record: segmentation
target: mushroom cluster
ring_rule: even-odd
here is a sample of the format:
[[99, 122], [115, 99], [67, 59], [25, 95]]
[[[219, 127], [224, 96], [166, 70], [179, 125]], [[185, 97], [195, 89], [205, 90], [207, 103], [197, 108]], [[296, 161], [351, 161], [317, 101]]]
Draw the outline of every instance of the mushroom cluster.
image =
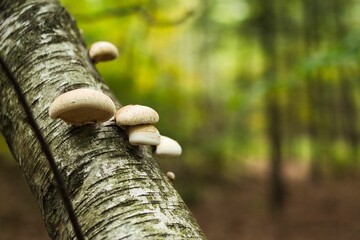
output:
[[154, 125], [159, 121], [159, 116], [157, 112], [150, 107], [141, 105], [126, 105], [118, 110], [115, 116], [116, 124], [126, 130], [129, 138], [129, 143], [133, 145], [155, 145], [156, 147], [155, 154], [161, 156], [177, 156], [181, 155], [182, 149], [178, 142], [170, 138], [165, 136], [161, 136], [158, 130]]
[[[116, 124], [125, 130], [128, 136], [129, 143], [136, 146], [141, 145], [149, 145], [156, 146], [155, 154], [159, 156], [165, 156], [169, 157], [181, 155], [182, 149], [178, 142], [168, 137], [160, 135], [158, 129], [154, 126], [159, 120], [159, 116], [157, 112], [150, 107], [141, 105], [128, 105], [124, 106], [117, 111], [114, 103], [111, 98], [100, 91], [92, 89], [82, 88], [66, 92], [57, 97], [51, 104], [49, 108], [49, 116], [53, 119], [60, 119], [69, 124], [79, 126], [87, 124], [93, 124], [105, 122], [115, 117]], [[92, 44], [88, 52], [89, 58], [94, 64], [99, 62], [112, 60], [118, 58], [119, 52], [114, 44], [102, 41]], [[169, 171], [166, 175], [172, 182], [175, 178], [175, 174]]]

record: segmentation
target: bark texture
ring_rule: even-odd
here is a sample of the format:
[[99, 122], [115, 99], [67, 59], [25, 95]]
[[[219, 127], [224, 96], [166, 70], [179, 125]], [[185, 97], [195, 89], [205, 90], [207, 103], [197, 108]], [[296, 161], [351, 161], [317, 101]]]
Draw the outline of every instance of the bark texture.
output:
[[[73, 19], [56, 0], [1, 0], [0, 5], [0, 54], [9, 67], [16, 79], [51, 150], [64, 181], [85, 239], [143, 239], [147, 238], [158, 239], [201, 239], [205, 238], [193, 217], [178, 194], [160, 170], [149, 147], [136, 147], [129, 144], [123, 131], [112, 121], [103, 124], [89, 125], [78, 127], [70, 126], [59, 120], [51, 120], [48, 115], [48, 108], [53, 99], [62, 93], [76, 88], [83, 87], [101, 90], [112, 97], [118, 107], [120, 105], [111, 93], [88, 58], [86, 48]], [[51, 239], [75, 239], [74, 232], [47, 161], [37, 139], [29, 125], [23, 109], [8, 77], [0, 65], [0, 129], [3, 133], [14, 156], [21, 168], [37, 200]]]

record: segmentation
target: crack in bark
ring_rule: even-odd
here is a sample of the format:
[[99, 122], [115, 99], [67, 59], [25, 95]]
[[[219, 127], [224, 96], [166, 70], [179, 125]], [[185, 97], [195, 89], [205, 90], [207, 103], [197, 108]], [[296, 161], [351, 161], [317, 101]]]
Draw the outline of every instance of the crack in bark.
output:
[[8, 78], [12, 84], [15, 91], [26, 115], [28, 123], [32, 129], [37, 138], [37, 139], [41, 146], [42, 151], [46, 157], [52, 172], [57, 184], [57, 188], [61, 196], [66, 209], [70, 220], [73, 227], [74, 232], [78, 240], [85, 240], [82, 232], [76, 215], [72, 204], [70, 199], [68, 195], [66, 187], [62, 177], [56, 165], [55, 160], [51, 151], [47, 144], [45, 139], [34, 117], [20, 86], [17, 82], [14, 76], [0, 55], [0, 64]]

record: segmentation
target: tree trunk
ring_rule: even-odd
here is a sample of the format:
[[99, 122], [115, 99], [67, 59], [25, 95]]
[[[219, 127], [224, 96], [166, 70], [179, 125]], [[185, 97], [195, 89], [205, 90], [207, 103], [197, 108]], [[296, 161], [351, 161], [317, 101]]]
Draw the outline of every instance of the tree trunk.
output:
[[[317, 182], [323, 178], [323, 163], [325, 159], [324, 153], [328, 151], [324, 139], [324, 125], [322, 122], [324, 114], [323, 103], [323, 95], [318, 94], [324, 91], [325, 87], [322, 77], [318, 69], [317, 69], [315, 73], [307, 73], [305, 82], [306, 86], [308, 108], [311, 109], [308, 121], [308, 133], [310, 138], [311, 150], [311, 162], [310, 171], [312, 181]], [[321, 22], [320, 20], [323, 12], [321, 10], [321, 1], [317, 0], [302, 0], [303, 10], [304, 30], [303, 32], [304, 36], [305, 54], [309, 55], [312, 54], [315, 49], [319, 48], [321, 40], [320, 31]]]
[[[356, 104], [356, 96], [354, 93], [354, 91], [357, 87], [354, 80], [345, 67], [340, 66], [338, 68], [341, 78], [338, 89], [340, 93], [340, 116], [342, 116], [342, 123], [341, 130], [343, 134], [348, 146], [351, 147], [349, 156], [351, 161], [350, 162], [351, 166], [356, 168], [358, 164], [359, 159], [359, 152], [358, 147], [360, 139], [359, 138], [359, 131], [357, 126], [358, 118], [358, 112]], [[345, 21], [347, 10], [349, 9], [350, 1], [343, 1], [339, 2], [335, 0], [333, 0], [332, 5], [333, 13], [335, 21], [335, 27], [336, 31], [335, 38], [337, 42], [342, 42], [345, 37], [349, 34], [349, 30], [347, 25]]]
[[[86, 48], [73, 19], [56, 0], [2, 0], [0, 4], [0, 55], [15, 78], [11, 79], [4, 64], [0, 65], [0, 129], [3, 133], [14, 156], [21, 168], [38, 202], [49, 234], [52, 239], [72, 239], [76, 238], [69, 211], [65, 204], [53, 171], [36, 132], [30, 123], [35, 121], [52, 155], [63, 182], [65, 191], [82, 234], [84, 239], [141, 239], [148, 238], [205, 239], [204, 235], [184, 203], [159, 168], [152, 155], [151, 147], [139, 147], [130, 145], [123, 130], [112, 121], [102, 124], [79, 126], [70, 126], [59, 120], [52, 120], [48, 115], [49, 105], [58, 95], [69, 90], [82, 87], [100, 90], [111, 96], [119, 108], [120, 105], [109, 90], [88, 58]], [[18, 92], [14, 89], [14, 81], [18, 84], [28, 107], [35, 119], [29, 119]]]
[[[269, 141], [270, 179], [270, 198], [271, 210], [275, 213], [279, 212], [284, 208], [286, 193], [284, 180], [282, 174], [282, 145], [283, 147], [282, 138], [282, 130], [281, 126], [283, 122], [281, 114], [281, 110], [279, 104], [279, 89], [268, 89], [268, 92], [265, 97], [265, 114], [267, 122], [267, 133]], [[268, 86], [276, 86], [278, 75], [277, 56], [277, 30], [275, 26], [277, 24], [276, 17], [276, 8], [275, 10], [276, 1], [261, 0], [260, 2], [262, 6], [260, 28], [260, 36], [266, 62], [264, 74], [264, 77], [268, 83]]]

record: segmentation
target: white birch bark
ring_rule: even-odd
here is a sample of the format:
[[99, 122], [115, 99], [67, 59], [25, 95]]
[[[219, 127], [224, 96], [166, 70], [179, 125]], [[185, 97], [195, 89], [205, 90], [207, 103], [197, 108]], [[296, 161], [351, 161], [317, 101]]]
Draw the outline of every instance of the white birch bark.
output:
[[[67, 192], [85, 239], [205, 239], [204, 235], [184, 203], [161, 171], [152, 155], [151, 148], [131, 146], [121, 128], [117, 127], [113, 121], [101, 124], [76, 127], [68, 125], [59, 120], [51, 120], [48, 115], [48, 108], [53, 99], [62, 93], [80, 87], [86, 87], [101, 90], [112, 97], [119, 107], [119, 102], [115, 99], [88, 58], [86, 48], [74, 21], [57, 0], [0, 0], [0, 55], [4, 60], [20, 86], [34, 117], [52, 153], [65, 185]], [[74, 231], [56, 184], [53, 173], [26, 116], [4, 67], [0, 65], [0, 129], [4, 135], [13, 154], [25, 176], [41, 210], [49, 235], [53, 239], [75, 239]]]

